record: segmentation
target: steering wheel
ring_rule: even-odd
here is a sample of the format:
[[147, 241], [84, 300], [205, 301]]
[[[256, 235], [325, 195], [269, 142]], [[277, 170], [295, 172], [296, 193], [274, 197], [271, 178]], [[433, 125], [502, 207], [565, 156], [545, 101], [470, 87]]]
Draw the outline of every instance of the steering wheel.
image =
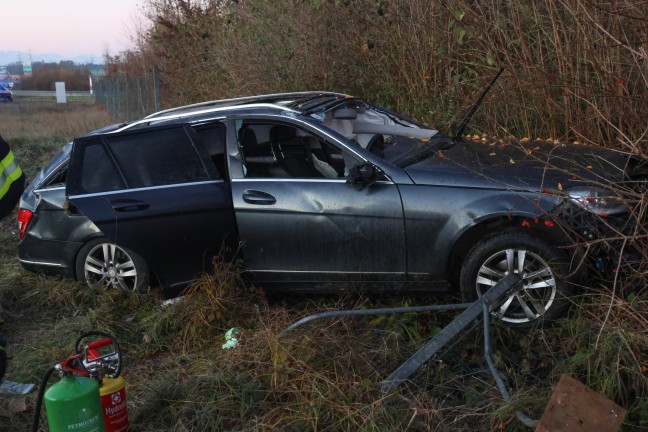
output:
[[75, 354], [83, 354], [81, 361], [82, 367], [92, 375], [104, 375], [110, 378], [116, 378], [121, 374], [122, 364], [122, 357], [119, 345], [116, 339], [110, 334], [98, 331], [90, 331], [79, 336], [75, 343]]

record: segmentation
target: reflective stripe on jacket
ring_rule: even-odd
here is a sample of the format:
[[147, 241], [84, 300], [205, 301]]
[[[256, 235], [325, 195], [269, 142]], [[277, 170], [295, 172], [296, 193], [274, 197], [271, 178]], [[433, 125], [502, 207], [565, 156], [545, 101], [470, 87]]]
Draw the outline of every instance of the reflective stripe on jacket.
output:
[[13, 182], [19, 179], [22, 175], [21, 169], [15, 161], [13, 153], [10, 149], [7, 154], [0, 162], [0, 200], [5, 196]]

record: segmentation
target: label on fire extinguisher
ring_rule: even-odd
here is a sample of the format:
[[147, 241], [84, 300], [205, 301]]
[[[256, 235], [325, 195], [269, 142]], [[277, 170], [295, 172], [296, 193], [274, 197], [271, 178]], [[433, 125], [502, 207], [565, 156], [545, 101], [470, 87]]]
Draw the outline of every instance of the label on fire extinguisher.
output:
[[106, 432], [126, 432], [128, 428], [128, 415], [126, 401], [125, 387], [122, 387], [121, 389], [115, 392], [101, 396], [101, 401], [104, 413], [104, 420]]

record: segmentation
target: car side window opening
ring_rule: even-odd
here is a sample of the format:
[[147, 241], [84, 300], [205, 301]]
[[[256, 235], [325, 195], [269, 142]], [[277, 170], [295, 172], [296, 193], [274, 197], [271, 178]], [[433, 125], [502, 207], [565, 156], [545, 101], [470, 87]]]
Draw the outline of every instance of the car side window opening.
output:
[[65, 186], [67, 175], [68, 166], [65, 164], [58, 169], [41, 187], [44, 188], [51, 188]]
[[79, 165], [81, 169], [79, 192], [88, 193], [92, 193], [117, 190], [125, 187], [125, 182], [114, 161], [99, 138], [89, 142], [83, 147], [81, 159]]
[[184, 128], [166, 128], [144, 133], [112, 137], [107, 137], [106, 142], [119, 167], [123, 174], [129, 188], [135, 188], [187, 183], [211, 180], [205, 166], [193, 146], [190, 138]]
[[357, 163], [354, 157], [344, 155], [341, 149], [305, 130], [284, 124], [276, 123], [259, 123], [243, 122], [238, 133], [240, 147], [247, 178], [313, 178], [336, 179], [345, 177], [345, 160]]
[[[82, 193], [94, 193], [126, 189], [149, 187], [205, 181], [220, 178], [215, 165], [204, 163], [208, 152], [197, 142], [202, 140], [198, 133], [187, 127], [173, 127], [134, 133], [115, 135], [106, 135], [87, 141], [79, 148], [80, 156], [79, 164], [81, 172], [77, 183], [73, 180], [72, 190]], [[202, 159], [199, 153], [203, 154]]]
[[225, 156], [226, 150], [226, 130], [225, 125], [219, 122], [214, 124], [204, 125], [194, 127], [198, 139], [196, 144], [202, 147], [205, 151], [207, 156], [213, 163], [216, 168], [221, 179], [227, 180], [229, 178]]

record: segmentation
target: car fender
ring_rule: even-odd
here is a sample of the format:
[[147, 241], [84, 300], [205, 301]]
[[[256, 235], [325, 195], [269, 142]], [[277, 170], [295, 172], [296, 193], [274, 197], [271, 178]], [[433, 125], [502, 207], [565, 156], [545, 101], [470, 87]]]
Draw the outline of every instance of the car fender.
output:
[[441, 187], [429, 186], [401, 186], [406, 229], [408, 273], [414, 277], [435, 278], [445, 275], [454, 246], [471, 228], [488, 220], [519, 217], [540, 218], [562, 203], [562, 199], [557, 196], [527, 192], [490, 189]]

